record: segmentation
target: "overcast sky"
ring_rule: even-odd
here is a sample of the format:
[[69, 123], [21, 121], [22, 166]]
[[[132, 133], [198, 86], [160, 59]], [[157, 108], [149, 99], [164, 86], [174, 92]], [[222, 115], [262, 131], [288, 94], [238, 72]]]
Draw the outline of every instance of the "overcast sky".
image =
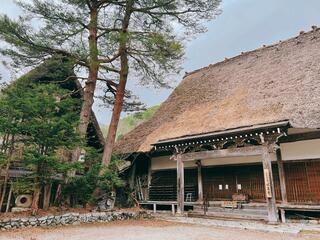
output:
[[[265, 44], [268, 45], [297, 35], [302, 30], [306, 31], [310, 30], [312, 25], [316, 25], [320, 26], [320, 0], [224, 0], [221, 7], [223, 12], [214, 20], [207, 24], [208, 28], [208, 32], [198, 36], [196, 39], [188, 43], [186, 51], [186, 59], [184, 65], [184, 71], [188, 72], [222, 60], [226, 57], [230, 57], [235, 56], [243, 52], [257, 48]], [[136, 94], [140, 96], [141, 100], [149, 106], [159, 104], [165, 100], [172, 90], [154, 90], [131, 85], [129, 87], [134, 90]], [[16, 16], [19, 12], [12, 0], [1, 0], [0, 13], [5, 13], [11, 16]], [[108, 123], [110, 116], [110, 112], [95, 105], [95, 112], [96, 112], [100, 123]], [[0, 72], [4, 80], [9, 80], [9, 74], [4, 69], [0, 67]], [[181, 77], [178, 77], [176, 85], [181, 81]]]

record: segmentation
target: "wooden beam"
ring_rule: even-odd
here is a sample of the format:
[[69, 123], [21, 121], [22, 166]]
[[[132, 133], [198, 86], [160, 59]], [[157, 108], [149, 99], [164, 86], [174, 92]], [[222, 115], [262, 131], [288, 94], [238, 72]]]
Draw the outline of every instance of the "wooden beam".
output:
[[199, 159], [203, 160], [206, 159], [216, 158], [231, 157], [241, 157], [254, 156], [261, 155], [262, 153], [262, 146], [248, 146], [250, 147], [235, 148], [218, 150], [195, 152], [182, 154], [182, 160], [185, 161], [193, 161]]
[[174, 157], [177, 162], [177, 214], [183, 214], [184, 210], [184, 164], [182, 160], [181, 154], [178, 154]]
[[307, 140], [320, 139], [320, 131], [313, 131], [315, 132], [311, 132], [299, 133], [293, 134], [286, 136], [282, 136], [280, 139], [279, 137], [278, 143], [285, 143], [301, 141]]
[[265, 192], [267, 205], [268, 215], [268, 219], [269, 223], [277, 223], [278, 221], [277, 207], [276, 206], [275, 191], [273, 178], [271, 160], [271, 156], [269, 152], [269, 148], [267, 144], [264, 144], [262, 148], [262, 157], [263, 169], [265, 188]]
[[202, 140], [215, 138], [219, 138], [229, 136], [242, 135], [248, 133], [254, 133], [258, 132], [258, 133], [278, 128], [287, 128], [289, 125], [289, 121], [282, 121], [280, 122], [272, 123], [255, 125], [251, 126], [243, 127], [232, 129], [210, 133], [200, 134], [196, 134], [184, 137], [180, 137], [172, 139], [166, 139], [160, 140], [156, 143], [152, 145], [158, 146], [161, 145], [173, 145], [181, 143], [187, 141], [193, 141], [196, 139]]
[[198, 176], [197, 174], [198, 178], [198, 200], [199, 202], [203, 202], [203, 190], [202, 175], [202, 167], [200, 159], [198, 162], [197, 160], [197, 168]]
[[282, 201], [284, 204], [288, 202], [287, 200], [287, 196], [286, 185], [285, 176], [284, 165], [282, 160], [281, 151], [280, 149], [277, 149], [276, 153], [277, 159], [278, 170], [279, 176], [280, 186]]

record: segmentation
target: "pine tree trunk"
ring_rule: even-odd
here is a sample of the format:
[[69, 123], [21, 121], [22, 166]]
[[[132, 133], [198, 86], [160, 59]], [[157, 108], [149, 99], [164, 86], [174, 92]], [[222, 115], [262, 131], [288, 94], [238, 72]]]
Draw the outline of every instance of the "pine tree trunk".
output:
[[9, 192], [6, 206], [6, 210], [5, 211], [6, 213], [9, 212], [11, 201], [13, 188], [13, 184], [11, 183]]
[[[83, 96], [83, 102], [80, 114], [80, 119], [78, 127], [79, 134], [82, 139], [85, 139], [87, 131], [88, 126], [90, 121], [92, 106], [94, 102], [94, 96], [99, 69], [98, 53], [97, 38], [98, 31], [97, 27], [98, 17], [98, 9], [92, 9], [90, 13], [89, 36], [89, 52], [90, 56], [89, 65], [89, 74], [88, 79], [85, 83], [85, 86]], [[81, 152], [81, 150], [78, 146], [73, 152], [72, 157], [72, 161], [75, 162], [78, 160]], [[74, 175], [74, 171], [68, 175]]]
[[113, 150], [115, 142], [118, 125], [120, 118], [123, 105], [125, 91], [128, 75], [129, 69], [127, 49], [128, 37], [128, 32], [127, 32], [132, 12], [132, 9], [134, 2], [133, 0], [128, 0], [126, 8], [126, 13], [122, 25], [122, 37], [120, 43], [119, 52], [121, 53], [120, 58], [120, 64], [121, 66], [120, 71], [120, 75], [119, 86], [118, 84], [116, 95], [114, 107], [112, 113], [111, 123], [110, 123], [106, 140], [102, 161], [102, 166], [108, 166], [111, 160]]
[[0, 213], [1, 211], [5, 197], [7, 188], [7, 185], [9, 177], [9, 172], [10, 162], [8, 162], [6, 166], [5, 173], [4, 184], [3, 182], [2, 189], [2, 194], [0, 200]]
[[54, 200], [54, 204], [60, 205], [61, 203], [61, 191], [62, 187], [60, 183], [57, 187]]
[[[11, 158], [12, 155], [14, 150], [14, 143], [15, 139], [14, 135], [11, 136], [10, 147], [6, 146], [3, 150], [3, 152], [7, 152], [9, 148], [9, 158], [5, 169], [4, 184], [3, 182], [2, 194], [0, 200], [0, 213], [4, 202], [4, 201], [6, 193], [8, 180], [9, 180], [9, 173]], [[10, 136], [9, 133], [6, 140], [6, 144], [8, 144]]]
[[98, 75], [98, 67], [97, 63], [91, 63], [92, 66], [90, 66], [89, 71], [89, 77], [85, 84], [85, 88], [83, 98], [83, 103], [80, 115], [80, 121], [78, 129], [79, 129], [79, 133], [82, 138], [85, 138], [91, 114], [92, 106], [94, 102], [94, 94], [96, 86], [96, 83]]
[[7, 144], [9, 140], [9, 134], [5, 134], [3, 137], [3, 139], [1, 147], [1, 152], [5, 153], [7, 148]]
[[50, 202], [51, 194], [52, 184], [46, 184], [44, 187], [43, 203], [43, 208], [44, 210], [48, 210], [50, 206]]
[[120, 80], [117, 90], [115, 102], [112, 114], [111, 122], [109, 126], [108, 133], [106, 139], [106, 144], [105, 142], [103, 157], [102, 162], [102, 166], [108, 166], [111, 160], [113, 149], [115, 143], [117, 130], [121, 114], [124, 98], [126, 84], [127, 80], [128, 70], [128, 63], [127, 54], [123, 54], [126, 56], [121, 56], [121, 61], [123, 65], [123, 69], [121, 69], [121, 73]]
[[31, 209], [32, 207], [32, 215], [36, 215], [38, 211], [39, 207], [39, 200], [41, 191], [41, 187], [39, 183], [37, 183], [33, 194], [33, 199]]

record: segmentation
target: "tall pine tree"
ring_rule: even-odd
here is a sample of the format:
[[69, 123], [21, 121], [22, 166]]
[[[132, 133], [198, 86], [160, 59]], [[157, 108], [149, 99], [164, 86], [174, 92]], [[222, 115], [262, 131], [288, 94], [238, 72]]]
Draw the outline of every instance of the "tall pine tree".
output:
[[[112, 94], [104, 97], [105, 102], [114, 106], [112, 117], [106, 141], [102, 163], [107, 166], [110, 161], [120, 115], [124, 105], [124, 99], [127, 94], [126, 89], [128, 77], [137, 79], [141, 84], [162, 87], [170, 85], [170, 75], [175, 74], [180, 70], [183, 54], [184, 40], [205, 30], [203, 23], [212, 19], [219, 13], [218, 8], [221, 0], [126, 0], [122, 1], [108, 0], [34, 0], [30, 3], [20, 0], [19, 4], [28, 14], [24, 17], [20, 17], [18, 21], [11, 20], [6, 16], [0, 16], [0, 38], [12, 47], [3, 50], [2, 54], [9, 56], [17, 64], [35, 64], [54, 54], [61, 54], [73, 60], [75, 65], [86, 70], [88, 74], [85, 82], [84, 99], [80, 116], [79, 128], [80, 136], [85, 137], [98, 79], [106, 83], [107, 92]], [[32, 26], [35, 20], [39, 21], [36, 31]]]

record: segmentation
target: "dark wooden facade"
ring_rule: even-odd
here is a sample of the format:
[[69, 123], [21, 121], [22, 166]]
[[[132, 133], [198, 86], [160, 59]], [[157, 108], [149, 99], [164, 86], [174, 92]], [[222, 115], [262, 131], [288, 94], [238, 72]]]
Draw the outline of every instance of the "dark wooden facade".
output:
[[[320, 185], [320, 160], [314, 160], [307, 159], [299, 161], [283, 161], [279, 139], [288, 139], [288, 130], [290, 126], [286, 120], [282, 122], [274, 123], [257, 126], [250, 126], [240, 129], [233, 129], [224, 131], [164, 140], [155, 144], [153, 156], [171, 156], [170, 159], [176, 163], [176, 169], [164, 171], [153, 171], [151, 175], [156, 178], [150, 181], [150, 200], [159, 201], [177, 201], [177, 214], [184, 214], [184, 203], [191, 200], [185, 196], [192, 194], [192, 200], [196, 199], [201, 202], [205, 199], [212, 201], [232, 200], [234, 194], [246, 194], [250, 202], [265, 202], [268, 214], [268, 222], [275, 223], [279, 221], [279, 209], [281, 213], [281, 220], [285, 219], [283, 212], [285, 207], [289, 206], [316, 205], [309, 207], [318, 208], [320, 201], [319, 189]], [[220, 166], [203, 166], [209, 159], [238, 158], [248, 158], [257, 155], [262, 162], [252, 163], [243, 163], [236, 165], [224, 165], [222, 160]], [[190, 162], [198, 166], [192, 170], [185, 168]], [[169, 190], [165, 190], [168, 185], [172, 186]], [[167, 179], [163, 174], [172, 176]], [[193, 178], [189, 176], [193, 170]], [[190, 189], [191, 184], [194, 188]]]
[[301, 203], [316, 204], [320, 204], [320, 160], [312, 160], [308, 161], [305, 161], [288, 163], [284, 165], [286, 174], [286, 184], [288, 200], [290, 202]]
[[[210, 201], [219, 200], [231, 200], [234, 193], [243, 193], [248, 195], [251, 202], [265, 202], [265, 188], [263, 174], [262, 164], [252, 164], [248, 165], [228, 166], [202, 167], [203, 190], [204, 194]], [[284, 162], [285, 177], [288, 200], [291, 203], [320, 204], [320, 160], [310, 160], [298, 162]], [[151, 180], [149, 200], [158, 201], [176, 201], [177, 193], [177, 174], [175, 169], [169, 170], [153, 171]], [[185, 198], [188, 192], [192, 194], [192, 201], [197, 200], [198, 196], [197, 181], [197, 169], [185, 169]], [[281, 200], [280, 186], [277, 165], [272, 163], [276, 199], [279, 203]], [[237, 184], [241, 184], [241, 189], [237, 189]]]
[[[160, 171], [155, 171], [152, 173], [151, 184], [149, 190], [149, 200], [156, 201], [177, 201], [177, 174], [176, 170], [162, 170]], [[197, 169], [185, 169], [185, 200], [188, 193], [192, 195], [192, 201], [196, 201], [198, 198], [197, 173]]]
[[[265, 187], [264, 182], [262, 164], [258, 165], [236, 166], [227, 166], [209, 167], [203, 169], [204, 193], [208, 200], [228, 200], [232, 199], [232, 195], [236, 193], [241, 193], [249, 195], [249, 200], [253, 201], [264, 202], [266, 198], [265, 197]], [[273, 164], [273, 174], [275, 185], [276, 199], [281, 200], [279, 179], [277, 172], [277, 166]]]

